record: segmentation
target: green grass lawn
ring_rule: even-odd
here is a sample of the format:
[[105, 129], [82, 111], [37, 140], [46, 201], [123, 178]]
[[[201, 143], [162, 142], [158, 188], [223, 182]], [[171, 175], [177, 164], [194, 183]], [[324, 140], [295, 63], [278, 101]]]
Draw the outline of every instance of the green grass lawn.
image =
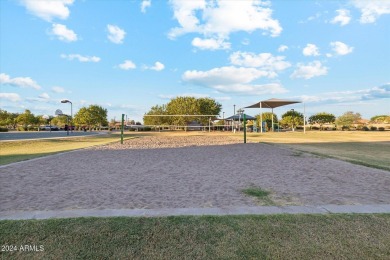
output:
[[[37, 140], [16, 141], [8, 142], [6, 141], [0, 142], [0, 165], [21, 161], [44, 156], [57, 153], [79, 149], [116, 142], [120, 142], [120, 135], [116, 134], [109, 134], [105, 135], [100, 135], [70, 138], [47, 139]], [[125, 139], [133, 138], [133, 136], [127, 133], [123, 135]]]
[[369, 131], [371, 132], [357, 131], [312, 131], [305, 134], [301, 132], [273, 133], [255, 134], [248, 134], [248, 140], [262, 142], [274, 145], [291, 148], [300, 151], [316, 154], [321, 156], [335, 158], [351, 162], [353, 163], [386, 170], [390, 170], [390, 131], [379, 132]]
[[148, 218], [128, 218], [124, 217], [108, 218], [85, 218], [17, 221], [0, 221], [0, 245], [32, 245], [43, 246], [44, 252], [0, 252], [1, 259], [163, 259], [390, 259], [390, 214], [331, 214], [329, 215], [302, 215], [236, 216], [195, 216]]

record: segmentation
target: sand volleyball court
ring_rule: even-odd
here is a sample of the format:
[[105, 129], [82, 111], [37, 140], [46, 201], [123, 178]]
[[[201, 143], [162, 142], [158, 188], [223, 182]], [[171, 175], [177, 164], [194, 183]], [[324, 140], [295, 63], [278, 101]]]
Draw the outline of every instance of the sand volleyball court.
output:
[[246, 206], [259, 206], [258, 202], [253, 198], [244, 195], [240, 190], [254, 185], [273, 192], [273, 199], [280, 205], [312, 205], [335, 204], [345, 205], [366, 204], [390, 204], [390, 172], [351, 164], [346, 162], [325, 158], [259, 143], [243, 144], [239, 141], [225, 136], [184, 136], [176, 137], [158, 136], [137, 138], [125, 141], [125, 145], [113, 144], [61, 154], [0, 167], [0, 211], [6, 212], [13, 211], [89, 209], [139, 209], [219, 207]]

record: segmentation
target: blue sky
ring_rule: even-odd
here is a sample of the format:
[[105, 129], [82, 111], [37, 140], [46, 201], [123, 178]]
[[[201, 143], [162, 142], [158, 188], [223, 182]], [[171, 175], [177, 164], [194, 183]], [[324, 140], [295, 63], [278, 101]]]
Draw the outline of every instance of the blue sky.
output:
[[[98, 104], [108, 109], [109, 119], [118, 119], [122, 113], [137, 121], [154, 105], [167, 103], [171, 97], [181, 96], [210, 97], [221, 103], [226, 116], [233, 115], [233, 104], [238, 109], [269, 98], [281, 98], [305, 101], [307, 116], [324, 111], [333, 113], [337, 116], [349, 110], [360, 113], [366, 118], [379, 114], [390, 114], [390, 0], [372, 1], [353, 0], [349, 1], [293, 1], [174, 0], [170, 1], [100, 0], [0, 0], [0, 86], [1, 108], [11, 112], [22, 112], [28, 108], [35, 114], [54, 115], [55, 109], [62, 109], [64, 113], [70, 113], [70, 104], [61, 104], [59, 100], [68, 99], [73, 102], [73, 111], [91, 104]], [[279, 116], [289, 109], [303, 110], [302, 103], [274, 110]], [[248, 109], [247, 114], [258, 114], [259, 109]]]

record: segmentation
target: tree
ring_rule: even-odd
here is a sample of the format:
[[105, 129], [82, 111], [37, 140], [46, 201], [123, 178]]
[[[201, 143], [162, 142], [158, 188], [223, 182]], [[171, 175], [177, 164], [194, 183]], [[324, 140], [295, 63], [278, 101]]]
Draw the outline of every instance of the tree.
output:
[[377, 115], [373, 117], [370, 120], [371, 122], [376, 123], [383, 124], [390, 123], [390, 115]]
[[17, 119], [16, 117], [17, 122], [23, 125], [24, 126], [24, 130], [27, 130], [28, 125], [34, 124], [35, 122], [35, 118], [34, 114], [31, 113], [31, 111], [26, 109], [23, 114], [18, 115]]
[[[196, 112], [200, 115], [219, 115], [221, 111], [222, 107], [222, 105], [214, 100], [215, 99], [207, 98], [201, 98], [197, 99], [197, 101], [199, 104], [199, 112]], [[209, 119], [210, 118], [204, 117], [200, 117], [197, 121], [204, 125], [208, 123]]]
[[12, 127], [14, 129], [16, 128], [17, 122], [17, 117], [20, 115], [17, 113], [12, 113], [8, 112], [5, 110], [0, 109], [0, 126]]
[[84, 125], [88, 126], [89, 129], [92, 129], [92, 127], [97, 127], [101, 128], [101, 126], [106, 126], [108, 125], [107, 114], [107, 110], [100, 106], [96, 105], [91, 105], [87, 108], [83, 107], [75, 114], [73, 122], [77, 125], [80, 126]]
[[310, 124], [319, 124], [321, 129], [323, 124], [332, 123], [334, 123], [336, 119], [334, 115], [324, 112], [320, 112], [322, 113], [318, 113], [309, 117], [309, 120], [308, 120]]
[[[278, 121], [277, 115], [270, 112], [265, 112], [261, 114], [261, 118], [263, 122], [266, 122], [266, 125], [268, 132], [271, 128], [272, 130], [272, 118], [273, 116], [273, 120], [274, 124], [279, 122]], [[255, 116], [257, 120], [257, 124], [259, 128], [260, 126], [260, 114], [259, 114]]]
[[344, 131], [344, 128], [349, 128], [352, 124], [357, 123], [358, 123], [359, 120], [361, 120], [361, 116], [359, 113], [355, 113], [351, 111], [347, 111], [349, 112], [346, 112], [342, 115], [337, 118], [336, 120], [336, 124], [343, 127], [342, 128]]
[[64, 115], [62, 115], [58, 116], [54, 117], [54, 118], [50, 116], [49, 119], [50, 124], [53, 125], [60, 127], [64, 127], [67, 123], [68, 125], [69, 120], [68, 116]]
[[[177, 97], [173, 99], [171, 99], [168, 103], [166, 107], [167, 109], [167, 114], [172, 115], [195, 115], [200, 113], [200, 106], [195, 97]], [[195, 117], [187, 117], [173, 116], [175, 117], [170, 117], [170, 124], [179, 125], [185, 125], [189, 122], [197, 120], [197, 118]]]
[[205, 125], [208, 124], [209, 117], [189, 116], [188, 115], [217, 115], [221, 112], [222, 105], [217, 102], [213, 99], [209, 98], [182, 97], [178, 97], [171, 99], [166, 105], [158, 106], [160, 105], [153, 106], [149, 112], [145, 115], [187, 115], [187, 117], [181, 116], [153, 117], [144, 116], [144, 123], [147, 125], [162, 125], [166, 124], [171, 125], [171, 124], [178, 125], [185, 125], [193, 121], [197, 121]]
[[[168, 116], [167, 118], [159, 116], [144, 116], [143, 120], [145, 125], [161, 125], [165, 123], [166, 125], [168, 122]], [[145, 115], [163, 115], [167, 114], [166, 107], [166, 105], [161, 105], [163, 106], [155, 105], [157, 106], [153, 106], [149, 112]], [[133, 125], [135, 124], [133, 123], [132, 123]]]
[[303, 124], [303, 114], [298, 112], [294, 110], [290, 110], [288, 111], [282, 115], [282, 119], [280, 122], [281, 125], [291, 127], [294, 131], [294, 127]]

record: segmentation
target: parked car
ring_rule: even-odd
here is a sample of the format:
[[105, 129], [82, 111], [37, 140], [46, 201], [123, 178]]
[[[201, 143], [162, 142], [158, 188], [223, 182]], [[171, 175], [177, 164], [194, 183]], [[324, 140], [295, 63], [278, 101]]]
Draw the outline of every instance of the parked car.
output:
[[74, 131], [75, 130], [75, 126], [71, 126], [65, 125], [64, 129], [65, 131], [69, 130], [70, 131]]
[[53, 131], [57, 131], [60, 129], [56, 126], [45, 125], [41, 126], [40, 125], [40, 130], [45, 131], [51, 131], [49, 130]]

